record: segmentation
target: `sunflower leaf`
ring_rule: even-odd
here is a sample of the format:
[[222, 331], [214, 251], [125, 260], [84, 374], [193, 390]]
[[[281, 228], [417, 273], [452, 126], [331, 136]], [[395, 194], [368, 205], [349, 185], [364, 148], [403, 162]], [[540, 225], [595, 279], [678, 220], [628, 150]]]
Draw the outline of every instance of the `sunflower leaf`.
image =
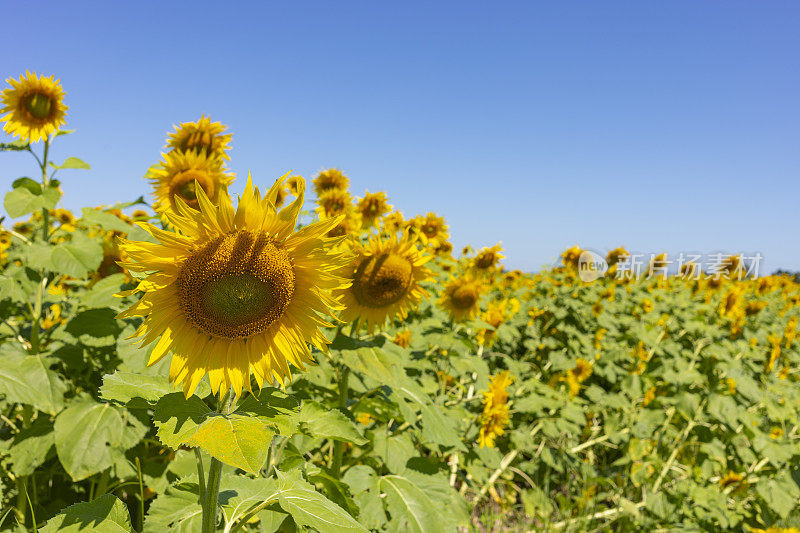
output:
[[68, 157], [61, 165], [57, 165], [51, 162], [49, 163], [52, 168], [57, 169], [84, 169], [89, 170], [90, 166], [89, 164], [76, 157]]
[[54, 372], [49, 369], [51, 359], [40, 355], [26, 355], [14, 350], [7, 343], [0, 352], [0, 390], [5, 396], [7, 401], [31, 405], [40, 410], [50, 414], [56, 414], [64, 407], [63, 397], [67, 387], [60, 377]]
[[33, 212], [43, 208], [48, 209], [52, 209], [57, 203], [61, 195], [60, 191], [54, 187], [48, 187], [38, 193], [32, 192], [26, 182], [8, 192], [5, 196], [4, 202], [4, 206], [9, 215], [13, 218], [19, 217]]
[[[343, 509], [316, 491], [314, 487], [300, 477], [297, 471], [286, 473], [278, 471], [279, 502], [282, 509], [291, 515], [297, 524], [318, 530], [322, 533], [356, 531], [363, 532], [368, 531]], [[435, 527], [431, 531], [436, 531]]]
[[78, 533], [133, 533], [130, 517], [127, 508], [123, 502], [111, 494], [106, 494], [90, 502], [79, 503], [66, 508], [47, 522], [45, 526], [39, 529], [39, 533], [53, 533], [57, 532]]

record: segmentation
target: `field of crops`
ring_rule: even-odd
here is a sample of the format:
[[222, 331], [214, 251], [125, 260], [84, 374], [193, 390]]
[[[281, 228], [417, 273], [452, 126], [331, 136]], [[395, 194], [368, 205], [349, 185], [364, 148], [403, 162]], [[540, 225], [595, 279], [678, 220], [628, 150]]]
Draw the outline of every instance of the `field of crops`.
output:
[[487, 242], [453, 251], [445, 219], [433, 213], [407, 216], [381, 192], [359, 195], [339, 169], [326, 169], [307, 181], [297, 175], [236, 177], [226, 167], [232, 137], [224, 126], [205, 117], [178, 125], [142, 181], [142, 199], [72, 212], [59, 207], [63, 189], [80, 189], [73, 176], [90, 166], [79, 158], [51, 161], [48, 148], [66, 134], [64, 94], [58, 80], [28, 74], [8, 81], [0, 111], [8, 138], [1, 151], [31, 153], [31, 177], [18, 178], [5, 196], [0, 251], [0, 531], [80, 532], [343, 531], [793, 531], [800, 522], [800, 339], [800, 286], [791, 276], [745, 276], [741, 257], [727, 257], [713, 274], [690, 268], [666, 274], [653, 262], [638, 276], [619, 275], [627, 253], [622, 247], [608, 253], [608, 272], [581, 276], [581, 248], [567, 248], [559, 265], [536, 274], [505, 270], [502, 245]]

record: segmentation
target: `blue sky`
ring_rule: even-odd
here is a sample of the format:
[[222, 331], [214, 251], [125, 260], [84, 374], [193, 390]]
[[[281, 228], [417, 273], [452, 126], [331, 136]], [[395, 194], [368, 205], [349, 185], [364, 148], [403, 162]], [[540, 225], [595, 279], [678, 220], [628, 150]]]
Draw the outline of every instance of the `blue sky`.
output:
[[[158, 159], [168, 129], [206, 113], [229, 126], [234, 135], [231, 167], [239, 178], [232, 190], [241, 191], [248, 169], [262, 186], [290, 169], [310, 178], [322, 167], [337, 166], [351, 177], [353, 194], [382, 189], [407, 216], [434, 210], [447, 218], [457, 250], [465, 243], [481, 246], [503, 241], [507, 267], [536, 271], [574, 243], [600, 251], [622, 245], [636, 252], [761, 252], [765, 269], [800, 269], [798, 206], [800, 199], [800, 3], [690, 0], [605, 2], [329, 2], [235, 3], [187, 2], [88, 3], [15, 2], [4, 7], [4, 30], [0, 74], [4, 79], [30, 69], [60, 77], [67, 95], [68, 127], [78, 130], [55, 146], [55, 159], [76, 155], [93, 165], [91, 171], [63, 171], [64, 206], [74, 210], [87, 205], [110, 204], [150, 193], [142, 175]], [[0, 154], [0, 188], [34, 171], [24, 154]]]

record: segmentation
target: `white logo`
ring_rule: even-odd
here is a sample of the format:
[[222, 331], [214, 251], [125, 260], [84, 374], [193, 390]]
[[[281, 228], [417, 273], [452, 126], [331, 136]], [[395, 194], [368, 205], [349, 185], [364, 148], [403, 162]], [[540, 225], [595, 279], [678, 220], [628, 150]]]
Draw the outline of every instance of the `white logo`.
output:
[[596, 280], [605, 274], [608, 269], [608, 264], [604, 258], [598, 254], [589, 250], [583, 250], [579, 258], [578, 271], [580, 279], [584, 282], [591, 282]]

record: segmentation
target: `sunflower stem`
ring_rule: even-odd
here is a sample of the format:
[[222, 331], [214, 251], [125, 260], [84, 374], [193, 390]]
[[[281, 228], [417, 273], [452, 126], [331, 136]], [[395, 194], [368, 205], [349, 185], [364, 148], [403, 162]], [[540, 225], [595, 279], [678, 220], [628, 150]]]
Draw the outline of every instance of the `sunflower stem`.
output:
[[[339, 392], [338, 405], [340, 410], [346, 414], [347, 410], [348, 391], [348, 385], [350, 372], [350, 368], [346, 366], [342, 366], [340, 370], [339, 383]], [[343, 442], [335, 439], [334, 443], [332, 465], [331, 470], [334, 477], [338, 479], [340, 475], [343, 458]]]
[[[41, 165], [42, 175], [42, 191], [44, 191], [48, 185], [47, 168], [50, 139], [49, 138], [45, 139], [43, 158]], [[45, 242], [49, 242], [49, 209], [45, 207], [42, 210], [43, 220], [42, 235]]]
[[216, 529], [217, 503], [221, 477], [222, 463], [217, 459], [212, 456], [210, 464], [208, 476], [208, 484], [205, 490], [205, 496], [202, 507], [202, 533], [214, 533]]

